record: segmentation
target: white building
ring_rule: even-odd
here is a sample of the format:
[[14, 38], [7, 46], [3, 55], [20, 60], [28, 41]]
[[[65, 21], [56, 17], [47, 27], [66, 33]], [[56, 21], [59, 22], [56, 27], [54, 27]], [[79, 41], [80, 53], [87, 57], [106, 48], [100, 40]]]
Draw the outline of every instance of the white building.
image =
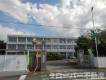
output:
[[[7, 36], [7, 40], [6, 53], [9, 54], [20, 54], [24, 53], [25, 50], [27, 50], [31, 52], [34, 52], [34, 45], [32, 43], [32, 39], [35, 38], [38, 40], [45, 40], [45, 42], [44, 49], [48, 52], [55, 52], [64, 54], [66, 58], [67, 58], [74, 55], [75, 49], [74, 51], [75, 44], [76, 46], [75, 40], [76, 42], [76, 38], [72, 38], [60, 37], [62, 38], [58, 37], [60, 38], [56, 37], [40, 37], [32, 35], [9, 35]], [[38, 49], [42, 49], [42, 46], [36, 46], [40, 48]]]

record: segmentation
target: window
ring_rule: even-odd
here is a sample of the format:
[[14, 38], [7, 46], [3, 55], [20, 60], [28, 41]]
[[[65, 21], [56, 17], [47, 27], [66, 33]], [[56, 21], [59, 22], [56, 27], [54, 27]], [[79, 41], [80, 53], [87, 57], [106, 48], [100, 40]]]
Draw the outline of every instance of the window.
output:
[[67, 46], [67, 49], [73, 49], [73, 46], [69, 46], [71, 45]]
[[60, 49], [66, 49], [66, 46], [64, 45], [60, 45]]
[[59, 39], [53, 39], [51, 40], [55, 43], [58, 43], [59, 41]]
[[6, 54], [11, 55], [17, 55], [17, 53], [15, 52], [9, 52]]
[[24, 37], [19, 37], [18, 40], [20, 42], [26, 42], [26, 38]]
[[71, 39], [67, 39], [67, 43], [71, 43], [73, 41]]
[[33, 45], [27, 45], [27, 49], [34, 49]]
[[9, 50], [13, 50], [16, 49], [16, 45], [14, 44], [9, 44], [8, 47]]
[[37, 44], [36, 49], [42, 49], [42, 45], [38, 45]]
[[17, 37], [9, 37], [8, 40], [9, 38], [9, 42], [17, 42]]
[[33, 38], [32, 37], [28, 37], [27, 40], [27, 42], [32, 42]]
[[53, 44], [52, 49], [58, 49], [59, 46], [58, 45], [54, 45]]
[[47, 42], [51, 42], [51, 39], [49, 38], [45, 38], [46, 43]]
[[65, 39], [60, 39], [60, 43], [65, 43], [66, 42]]
[[46, 44], [45, 49], [51, 49], [51, 45], [47, 45]]
[[19, 50], [25, 50], [25, 45], [21, 44], [19, 44], [18, 47]]
[[72, 42], [73, 43], [75, 43], [74, 39]]
[[42, 38], [37, 38], [38, 41], [42, 41]]

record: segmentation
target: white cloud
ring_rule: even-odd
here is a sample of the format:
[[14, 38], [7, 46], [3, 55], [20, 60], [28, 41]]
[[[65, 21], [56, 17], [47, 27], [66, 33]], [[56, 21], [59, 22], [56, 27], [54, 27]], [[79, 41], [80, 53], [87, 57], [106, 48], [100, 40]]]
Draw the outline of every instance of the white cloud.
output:
[[[39, 24], [44, 25], [46, 26], [44, 27], [48, 29], [49, 30], [53, 30], [51, 31], [57, 32], [62, 35], [69, 36], [79, 36], [79, 34], [82, 34], [86, 32], [87, 31], [83, 29], [85, 28], [93, 28], [92, 25], [91, 12], [91, 8], [93, 4], [94, 6], [94, 14], [95, 26], [105, 26], [106, 24], [106, 0], [61, 0], [61, 3], [59, 3], [59, 6], [55, 6], [48, 4], [40, 4], [38, 9], [38, 7], [37, 4], [23, 3], [19, 0], [1, 0], [0, 3], [0, 10], [1, 10], [10, 14], [19, 20], [23, 22], [27, 22], [28, 20], [28, 14], [32, 15], [32, 16]], [[78, 28], [82, 28], [82, 29], [78, 29]], [[78, 27], [77, 28], [77, 29], [74, 28]]]
[[[62, 1], [59, 7], [57, 6], [49, 5], [47, 4], [43, 5], [45, 4], [40, 4], [40, 9], [35, 8], [37, 7], [32, 7], [33, 11], [32, 12], [35, 19], [37, 21], [41, 24], [43, 25], [50, 26], [52, 27], [50, 28], [48, 28], [54, 31], [56, 31], [60, 33], [61, 35], [72, 36], [77, 36], [81, 33], [82, 34], [86, 32], [87, 31], [86, 28], [90, 28], [90, 29], [94, 28], [92, 26], [91, 9], [92, 5], [94, 5], [94, 14], [95, 26], [99, 27], [98, 26], [98, 25], [100, 26], [104, 26], [106, 25], [105, 20], [106, 22], [106, 0], [94, 0], [96, 1], [90, 0], [62, 0]], [[79, 30], [78, 28], [83, 28]], [[56, 28], [53, 27], [54, 25]], [[74, 28], [78, 27], [77, 28], [77, 29]]]
[[25, 4], [23, 3], [19, 0], [0, 0], [0, 10], [10, 14], [10, 15], [19, 20], [22, 22], [27, 22], [28, 20], [28, 14], [31, 8], [30, 9], [30, 4], [28, 3]]
[[7, 35], [11, 35], [9, 34], [16, 35], [34, 35], [36, 34], [32, 33], [20, 31], [17, 30], [12, 27], [8, 27], [0, 25], [0, 40], [5, 40], [6, 42], [7, 38]]

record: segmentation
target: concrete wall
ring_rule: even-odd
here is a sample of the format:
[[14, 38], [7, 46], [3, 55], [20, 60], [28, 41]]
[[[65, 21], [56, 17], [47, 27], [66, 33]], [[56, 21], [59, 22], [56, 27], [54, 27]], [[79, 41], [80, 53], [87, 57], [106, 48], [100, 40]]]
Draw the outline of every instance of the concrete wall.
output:
[[106, 68], [106, 57], [94, 57], [94, 67], [102, 68]]
[[25, 55], [0, 55], [0, 72], [7, 71], [20, 71], [28, 69], [27, 68], [27, 56]]

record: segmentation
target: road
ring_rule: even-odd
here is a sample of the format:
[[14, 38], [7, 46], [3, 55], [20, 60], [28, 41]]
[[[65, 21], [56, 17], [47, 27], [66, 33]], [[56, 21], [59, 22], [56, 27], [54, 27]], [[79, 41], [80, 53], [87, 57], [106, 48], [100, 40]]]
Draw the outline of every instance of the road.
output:
[[[71, 64], [69, 64], [67, 60], [57, 60], [57, 61], [49, 61], [47, 62], [47, 69], [49, 72], [73, 72], [74, 71], [76, 72], [76, 71], [88, 71], [91, 70], [91, 68], [84, 68], [84, 67], [82, 68], [79, 65], [71, 65]], [[92, 69], [92, 70], [95, 70], [95, 69]], [[96, 69], [97, 70], [97, 69]]]
[[[64, 73], [78, 72], [91, 72], [89, 71], [93, 72], [97, 72], [98, 71], [99, 72], [104, 71], [102, 72], [106, 72], [106, 69], [90, 69], [84, 68], [86, 69], [82, 68], [78, 68], [80, 67], [77, 65], [73, 65], [67, 64], [67, 61], [65, 60], [58, 60], [56, 61], [48, 61], [47, 64], [47, 72], [42, 72], [36, 73], [33, 75], [28, 75], [26, 79], [24, 80], [52, 80], [54, 79], [49, 79], [49, 74], [54, 72], [57, 73], [55, 72], [59, 73], [57, 72]], [[18, 76], [4, 77], [0, 77], [0, 80], [19, 80], [17, 79], [21, 76], [19, 74]], [[63, 80], [71, 80], [69, 79], [60, 79]]]

